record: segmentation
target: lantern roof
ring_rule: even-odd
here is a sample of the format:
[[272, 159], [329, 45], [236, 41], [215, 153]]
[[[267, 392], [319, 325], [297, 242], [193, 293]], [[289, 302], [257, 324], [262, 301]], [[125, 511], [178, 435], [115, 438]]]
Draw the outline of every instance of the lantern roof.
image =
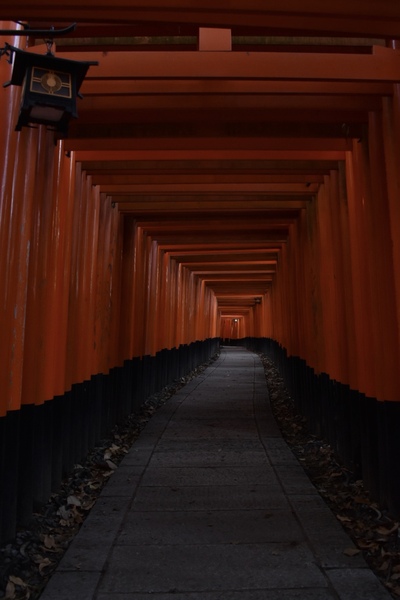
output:
[[14, 55], [12, 76], [10, 81], [4, 84], [4, 88], [10, 85], [22, 85], [26, 72], [27, 68], [34, 66], [52, 70], [56, 70], [74, 73], [76, 80], [76, 88], [78, 92], [90, 66], [98, 65], [98, 61], [79, 61], [56, 57], [52, 53], [40, 54], [33, 52], [25, 51], [7, 44], [7, 49], [11, 51]]

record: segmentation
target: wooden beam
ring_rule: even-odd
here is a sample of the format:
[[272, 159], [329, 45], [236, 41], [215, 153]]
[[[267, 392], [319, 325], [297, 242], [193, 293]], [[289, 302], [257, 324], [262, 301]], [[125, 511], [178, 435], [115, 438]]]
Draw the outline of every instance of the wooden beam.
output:
[[163, 160], [159, 160], [157, 152], [154, 160], [149, 159], [147, 152], [142, 160], [138, 157], [133, 161], [132, 154], [128, 151], [119, 155], [126, 156], [126, 160], [118, 160], [118, 154], [111, 152], [93, 150], [95, 151], [76, 151], [76, 159], [82, 163], [82, 169], [93, 175], [97, 171], [120, 173], [130, 172], [148, 176], [154, 173], [174, 177], [180, 174], [225, 174], [229, 176], [233, 173], [260, 174], [279, 178], [286, 175], [295, 177], [295, 181], [320, 181], [322, 176], [338, 168], [337, 162], [326, 160], [298, 160], [294, 161], [288, 160], [260, 160], [256, 158], [249, 160], [233, 159], [193, 160], [189, 154], [188, 160], [176, 158], [169, 160], [167, 154]]
[[[154, 171], [147, 174], [140, 173], [136, 173], [132, 170], [128, 172], [94, 167], [86, 169], [82, 166], [83, 170], [92, 177], [92, 184], [101, 186], [112, 185], [129, 185], [133, 184], [140, 185], [156, 185], [160, 186], [175, 185], [182, 185], [198, 183], [202, 185], [207, 184], [274, 184], [297, 184], [301, 190], [306, 186], [306, 192], [310, 191], [311, 184], [323, 183], [323, 176], [311, 174], [309, 175], [298, 174], [294, 175], [290, 174], [264, 174], [251, 172], [247, 173], [243, 172], [239, 173], [234, 170], [229, 174], [209, 173], [200, 173], [196, 172], [184, 174], [180, 173], [169, 174], [159, 173], [155, 165]], [[106, 191], [106, 186], [101, 188]], [[317, 189], [314, 184], [313, 189]]]
[[205, 183], [201, 182], [187, 183], [151, 184], [146, 184], [124, 183], [117, 184], [106, 182], [101, 186], [101, 191], [114, 197], [120, 195], [132, 194], [134, 196], [151, 194], [157, 197], [157, 194], [178, 196], [179, 195], [203, 196], [209, 194], [225, 195], [227, 194], [231, 197], [245, 194], [250, 197], [253, 194], [273, 194], [278, 197], [281, 194], [294, 196], [298, 194], [305, 196], [310, 196], [315, 194], [318, 190], [318, 184], [288, 183], [240, 183], [236, 182], [232, 183]]
[[293, 33], [295, 32], [344, 35], [352, 34], [399, 37], [399, 22], [400, 16], [398, 3], [388, 0], [366, 0], [362, 3], [346, 2], [346, 0], [327, 0], [322, 4], [316, 0], [303, 0], [300, 6], [296, 0], [270, 1], [267, 6], [262, 0], [250, 0], [244, 4], [239, 0], [230, 3], [228, 11], [226, 3], [221, 0], [216, 3], [209, 0], [195, 0], [188, 5], [184, 0], [161, 0], [144, 2], [136, 0], [119, 0], [111, 5], [107, 0], [87, 0], [83, 2], [72, 0], [65, 4], [55, 4], [49, 0], [42, 0], [39, 4], [33, 0], [25, 0], [6, 4], [2, 8], [2, 18], [12, 20], [45, 20], [52, 24], [62, 22], [92, 23], [94, 19], [98, 23], [107, 23], [111, 33], [113, 23], [136, 24], [143, 22], [178, 23], [201, 24], [202, 26], [264, 28], [269, 32]]
[[195, 95], [201, 97], [207, 95], [242, 95], [257, 94], [280, 95], [310, 95], [314, 94], [335, 96], [342, 95], [393, 95], [393, 87], [391, 83], [379, 81], [363, 82], [362, 81], [355, 83], [351, 81], [333, 82], [317, 80], [313, 81], [283, 80], [214, 80], [172, 80], [160, 79], [154, 80], [120, 79], [112, 78], [112, 84], [106, 88], [104, 81], [93, 78], [85, 79], [80, 89], [86, 100], [89, 96], [102, 96], [106, 93], [110, 95], [131, 95], [145, 97], [164, 95]]
[[[126, 79], [159, 80], [163, 82], [170, 80], [245, 80], [280, 81], [291, 80], [308, 82], [312, 81], [333, 82], [398, 82], [400, 69], [400, 53], [396, 51], [386, 54], [379, 53], [370, 55], [273, 52], [147, 52], [135, 53], [123, 51], [105, 53], [99, 52], [59, 53], [57, 57], [78, 60], [98, 61], [98, 66], [90, 67], [87, 76], [88, 80], [104, 79], [110, 82], [114, 79]], [[112, 86], [109, 82], [109, 90], [112, 94]]]
[[[255, 161], [259, 160], [270, 161], [343, 161], [346, 153], [342, 151], [308, 150], [279, 150], [223, 149], [176, 149], [171, 142], [165, 144], [165, 149], [146, 147], [138, 150], [136, 140], [124, 139], [112, 139], [102, 138], [94, 140], [81, 139], [79, 140], [67, 138], [64, 143], [65, 151], [79, 151], [76, 156], [76, 160], [93, 160], [97, 158], [101, 160], [167, 160], [171, 161], [180, 160], [240, 160]], [[150, 141], [146, 146], [151, 146]]]
[[131, 214], [135, 216], [161, 213], [165, 215], [194, 213], [203, 215], [207, 213], [220, 214], [224, 212], [229, 215], [254, 213], [265, 217], [266, 214], [282, 209], [292, 209], [294, 212], [306, 208], [308, 200], [267, 200], [257, 201], [246, 199], [218, 199], [176, 202], [172, 198], [168, 201], [161, 202], [149, 202], [145, 200], [141, 202], [132, 200], [128, 202], [121, 203], [116, 200], [116, 205], [121, 213]]

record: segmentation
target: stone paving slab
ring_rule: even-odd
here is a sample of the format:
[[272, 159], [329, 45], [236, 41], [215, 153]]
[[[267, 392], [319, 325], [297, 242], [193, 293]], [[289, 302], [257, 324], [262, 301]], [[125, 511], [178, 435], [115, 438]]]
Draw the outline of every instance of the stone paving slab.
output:
[[96, 598], [96, 591], [100, 578], [100, 572], [87, 572], [79, 570], [65, 573], [59, 570], [53, 574], [44, 591], [41, 595], [39, 599], [56, 600], [90, 600]]
[[146, 466], [148, 463], [153, 453], [154, 448], [154, 444], [149, 445], [151, 446], [145, 447], [133, 447], [129, 452], [124, 458], [123, 463], [124, 466], [133, 466], [131, 467], [140, 466]]
[[259, 440], [213, 440], [191, 440], [189, 444], [188, 441], [176, 440], [167, 440], [161, 439], [151, 457], [151, 466], [184, 466], [225, 465], [252, 466], [260, 464], [269, 464], [263, 447]]
[[328, 587], [326, 580], [314, 562], [312, 553], [305, 544], [292, 545], [288, 544], [244, 544], [226, 545], [197, 545], [145, 546], [115, 546], [99, 591], [114, 594], [128, 591], [155, 593], [153, 592], [190, 591], [272, 589], [279, 587], [286, 587], [289, 573], [291, 587]]
[[258, 433], [260, 437], [264, 442], [265, 439], [276, 438], [281, 438], [281, 433], [276, 422], [272, 418], [272, 414], [271, 417], [267, 417], [262, 419], [257, 419], [258, 429]]
[[271, 481], [275, 482], [275, 476], [271, 467], [266, 463], [257, 466], [249, 466], [245, 469], [242, 467], [232, 466], [182, 467], [166, 467], [162, 468], [150, 466], [147, 468], [142, 480], [142, 486], [179, 486], [222, 485], [226, 486], [235, 485], [250, 485], [254, 484], [263, 485], [269, 485]]
[[368, 569], [359, 569], [353, 568], [344, 569], [328, 569], [326, 572], [329, 579], [339, 596], [340, 600], [389, 600], [391, 597], [372, 572]]
[[275, 485], [208, 486], [157, 487], [159, 486], [147, 487], [142, 486], [138, 490], [132, 508], [134, 510], [158, 510], [162, 511], [177, 510], [183, 507], [187, 510], [225, 510], [230, 509], [235, 510], [278, 509], [287, 506], [287, 501], [279, 485]]
[[114, 496], [124, 496], [132, 498], [141, 479], [144, 470], [144, 466], [133, 467], [128, 465], [121, 466], [112, 474], [108, 483], [103, 489], [102, 494], [102, 498]]
[[277, 471], [279, 480], [285, 493], [289, 495], [292, 494], [303, 494], [308, 496], [313, 494], [318, 495], [318, 493], [315, 487], [311, 482], [300, 465], [281, 465]]
[[223, 451], [232, 451], [239, 454], [248, 451], [255, 451], [265, 453], [263, 446], [259, 439], [254, 437], [250, 439], [237, 440], [225, 439], [226, 438], [207, 440], [191, 440], [189, 444], [187, 440], [175, 439], [167, 441], [164, 437], [158, 441], [156, 451], [164, 453], [172, 452], [189, 453], [196, 453], [206, 451], [215, 453]]
[[213, 511], [130, 512], [127, 516], [122, 530], [116, 542], [120, 545], [139, 544], [154, 545], [191, 544], [222, 544], [288, 542], [297, 543], [305, 540], [304, 533], [295, 516], [283, 510], [270, 510], [224, 511]]
[[282, 466], [299, 465], [299, 462], [286, 443], [282, 438], [267, 439], [264, 445], [269, 460], [271, 464], [277, 468]]
[[257, 428], [254, 419], [240, 419], [232, 420], [216, 419], [212, 419], [192, 420], [175, 419], [170, 422], [163, 435], [163, 439], [167, 441], [176, 438], [189, 441], [201, 439], [219, 439], [222, 437], [225, 439], [253, 439], [257, 434]]
[[162, 452], [160, 446], [151, 458], [151, 466], [163, 466], [167, 467], [171, 465], [182, 466], [217, 466], [221, 465], [232, 466], [251, 466], [259, 464], [266, 464], [265, 452], [260, 448], [257, 450], [245, 450], [241, 451], [217, 449], [212, 451], [202, 450], [189, 452], [171, 451]]
[[[337, 600], [338, 596], [327, 589], [307, 589], [295, 590], [286, 588], [277, 590], [265, 589], [259, 589], [256, 591], [245, 591], [243, 590], [239, 592], [228, 590], [221, 592], [184, 592], [183, 594], [174, 592], [168, 593], [154, 593], [150, 594], [134, 593], [112, 594], [112, 600], [149, 600], [149, 597], [155, 600], [257, 600]], [[101, 593], [96, 596], [97, 600], [109, 600], [110, 595]]]
[[313, 494], [312, 496], [290, 496], [290, 503], [300, 523], [305, 534], [311, 543], [317, 558], [323, 568], [339, 568], [357, 567], [368, 568], [361, 554], [351, 557], [346, 556], [344, 552], [346, 549], [355, 547], [353, 543], [321, 497]]
[[122, 524], [131, 501], [130, 497], [106, 497], [102, 496], [96, 503], [90, 514], [83, 524], [78, 536], [76, 536], [70, 545], [68, 551], [63, 558], [60, 565], [61, 571], [96, 571], [100, 572], [103, 568], [108, 556], [111, 547], [114, 542]]
[[244, 408], [239, 406], [241, 405], [239, 401], [236, 406], [231, 403], [224, 405], [215, 407], [199, 405], [183, 405], [179, 410], [178, 416], [183, 419], [211, 419], [209, 417], [227, 420], [234, 418], [234, 419], [243, 418], [254, 418], [254, 412], [252, 407]]

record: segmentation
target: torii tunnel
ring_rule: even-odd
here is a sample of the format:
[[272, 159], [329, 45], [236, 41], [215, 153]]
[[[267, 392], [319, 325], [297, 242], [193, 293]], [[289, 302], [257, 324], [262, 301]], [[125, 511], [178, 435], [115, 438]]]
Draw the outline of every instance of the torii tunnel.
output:
[[[76, 31], [54, 39], [53, 51], [57, 57], [93, 62], [82, 84], [77, 118], [70, 121], [68, 135], [61, 138], [43, 124], [14, 131], [20, 109], [21, 87], [12, 85], [0, 90], [1, 205], [0, 210], [0, 360], [1, 542], [7, 541], [60, 484], [62, 477], [118, 422], [140, 406], [146, 397], [210, 359], [222, 343], [239, 344], [267, 355], [277, 363], [299, 411], [305, 415], [312, 431], [328, 439], [345, 465], [359, 473], [372, 497], [394, 514], [400, 515], [400, 48], [400, 3], [389, 0], [278, 0], [193, 1], [75, 0], [59, 4], [45, 0], [15, 0], [0, 7], [1, 42], [31, 52], [46, 53], [45, 39], [38, 34], [18, 35], [12, 30], [62, 28], [76, 21]], [[10, 81], [12, 66], [4, 55], [0, 62], [0, 83]]]

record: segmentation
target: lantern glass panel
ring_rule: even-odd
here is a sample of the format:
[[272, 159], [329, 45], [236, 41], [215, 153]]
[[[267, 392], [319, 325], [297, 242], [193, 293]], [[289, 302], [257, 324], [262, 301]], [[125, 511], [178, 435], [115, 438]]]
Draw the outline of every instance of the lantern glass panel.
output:
[[72, 98], [72, 85], [71, 74], [57, 71], [54, 71], [37, 67], [33, 67], [32, 71], [31, 80], [30, 91], [42, 94], [54, 95], [65, 98]]
[[64, 109], [55, 107], [45, 106], [36, 105], [31, 108], [29, 113], [31, 119], [35, 119], [36, 121], [51, 122], [56, 123], [60, 121], [65, 113]]

